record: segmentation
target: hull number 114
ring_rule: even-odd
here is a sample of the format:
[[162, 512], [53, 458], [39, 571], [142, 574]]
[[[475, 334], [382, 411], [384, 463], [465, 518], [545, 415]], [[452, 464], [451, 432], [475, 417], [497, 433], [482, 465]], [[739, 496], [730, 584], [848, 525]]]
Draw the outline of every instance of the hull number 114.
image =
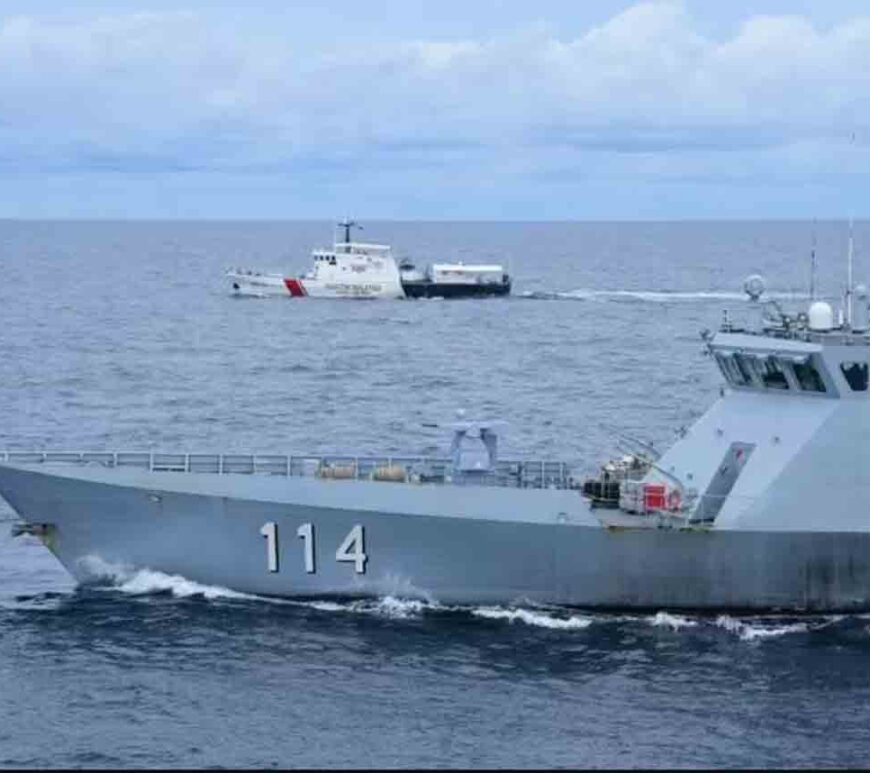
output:
[[[365, 536], [363, 526], [356, 524], [350, 531], [336, 550], [335, 557], [336, 562], [346, 562], [354, 564], [355, 572], [359, 574], [365, 573], [367, 558], [365, 551]], [[303, 541], [303, 556], [304, 568], [307, 573], [314, 574], [317, 570], [315, 543], [315, 532], [314, 525], [310, 523], [303, 523], [296, 531], [297, 537]], [[279, 572], [280, 566], [278, 531], [278, 525], [274, 522], [267, 522], [260, 528], [260, 534], [266, 539], [267, 568], [269, 572]]]

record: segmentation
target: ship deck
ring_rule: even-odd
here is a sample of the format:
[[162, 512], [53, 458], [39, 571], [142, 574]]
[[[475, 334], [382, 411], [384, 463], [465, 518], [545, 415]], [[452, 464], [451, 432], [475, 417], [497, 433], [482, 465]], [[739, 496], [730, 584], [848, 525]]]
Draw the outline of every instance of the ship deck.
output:
[[[0, 463], [34, 465], [51, 464], [66, 464], [76, 466], [99, 466], [107, 468], [131, 468], [160, 472], [228, 475], [265, 475], [291, 477], [311, 477], [334, 480], [371, 480], [399, 483], [425, 483], [449, 485], [454, 483], [452, 459], [440, 457], [410, 456], [298, 455], [266, 454], [163, 453], [147, 452], [48, 452], [0, 451]], [[493, 471], [475, 476], [474, 482], [479, 485], [539, 489], [543, 488], [564, 489], [573, 487], [569, 464], [564, 462], [545, 460], [500, 460]]]

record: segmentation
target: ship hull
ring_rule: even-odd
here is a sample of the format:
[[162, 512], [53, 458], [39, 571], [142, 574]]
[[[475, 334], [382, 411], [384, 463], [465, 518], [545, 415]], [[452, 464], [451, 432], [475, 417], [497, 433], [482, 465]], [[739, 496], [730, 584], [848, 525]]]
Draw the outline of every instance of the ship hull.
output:
[[74, 474], [0, 464], [0, 493], [28, 523], [49, 525], [43, 539], [67, 570], [82, 583], [140, 569], [159, 571], [245, 593], [291, 597], [343, 597], [397, 595], [464, 604], [540, 603], [595, 608], [647, 609], [836, 611], [870, 608], [870, 533], [847, 533], [607, 529], [600, 527], [577, 492], [454, 486], [409, 485], [355, 481], [257, 480], [257, 476], [184, 474], [90, 470]]
[[283, 279], [280, 275], [258, 274], [253, 272], [241, 273], [231, 273], [227, 275], [230, 281], [233, 294], [238, 297], [252, 297], [256, 298], [272, 296], [287, 296], [289, 292]]
[[501, 297], [511, 294], [511, 282], [497, 283], [483, 283], [479, 284], [435, 282], [426, 280], [406, 281], [402, 283], [405, 295], [409, 298], [445, 298], [449, 299], [460, 298]]
[[331, 280], [325, 281], [314, 278], [298, 278], [254, 273], [248, 274], [229, 274], [233, 294], [240, 297], [256, 297], [279, 296], [291, 298], [342, 298], [365, 299], [398, 299], [406, 297], [397, 279], [361, 280]]

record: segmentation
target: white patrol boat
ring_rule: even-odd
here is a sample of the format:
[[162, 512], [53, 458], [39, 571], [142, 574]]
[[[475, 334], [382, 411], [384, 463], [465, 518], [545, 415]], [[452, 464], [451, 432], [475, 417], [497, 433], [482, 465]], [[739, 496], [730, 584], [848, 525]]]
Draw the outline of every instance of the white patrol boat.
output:
[[272, 274], [242, 269], [232, 269], [226, 273], [235, 294], [247, 296], [286, 295], [294, 297], [345, 298], [401, 298], [405, 297], [397, 264], [388, 245], [352, 242], [350, 232], [357, 224], [348, 219], [338, 225], [344, 229], [344, 242], [335, 242], [332, 249], [316, 249], [312, 252], [313, 264], [309, 272], [297, 277], [286, 277], [281, 274]]
[[275, 295], [294, 297], [344, 298], [459, 298], [509, 295], [512, 281], [502, 266], [489, 264], [436, 263], [421, 271], [407, 260], [397, 263], [388, 245], [357, 242], [351, 241], [351, 229], [360, 226], [352, 220], [344, 220], [337, 225], [343, 229], [344, 240], [335, 242], [331, 250], [316, 249], [312, 252], [313, 266], [307, 273], [294, 277], [239, 268], [230, 269], [227, 273], [234, 295], [260, 297]]
[[38, 536], [76, 578], [87, 583], [138, 569], [156, 570], [243, 592], [281, 596], [416, 596], [448, 603], [544, 603], [586, 607], [778, 610], [870, 610], [870, 407], [870, 297], [862, 286], [850, 291], [840, 316], [823, 300], [796, 314], [787, 314], [775, 303], [761, 304], [762, 282], [755, 278], [745, 286], [752, 299], [745, 322], [726, 318], [717, 334], [702, 333], [706, 350], [725, 378], [718, 401], [661, 456], [648, 449], [636, 450], [604, 466], [599, 476], [585, 481], [560, 461], [499, 459], [496, 422], [460, 421], [452, 425], [453, 445], [444, 457], [283, 456], [131, 452], [10, 452], [0, 455], [0, 492], [22, 519], [16, 532]]

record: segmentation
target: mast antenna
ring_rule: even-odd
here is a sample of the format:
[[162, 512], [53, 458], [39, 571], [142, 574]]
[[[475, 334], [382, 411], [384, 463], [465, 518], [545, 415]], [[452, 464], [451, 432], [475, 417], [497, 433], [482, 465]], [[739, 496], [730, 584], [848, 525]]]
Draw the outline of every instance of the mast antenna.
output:
[[[848, 251], [847, 252], [847, 274], [846, 307], [845, 314], [847, 327], [851, 330], [852, 320], [853, 273], [854, 231], [854, 214], [850, 209], [849, 220]], [[853, 150], [855, 143], [855, 133], [852, 131], [850, 144]]]
[[362, 230], [362, 226], [346, 217], [344, 220], [339, 222], [338, 226], [344, 229], [344, 243], [348, 245], [351, 241], [351, 228], [357, 228]]
[[812, 243], [810, 261], [810, 274], [809, 297], [811, 302], [815, 300], [816, 282], [816, 248], [817, 244], [816, 223], [816, 219], [813, 220]]
[[852, 321], [852, 306], [853, 284], [853, 263], [854, 241], [853, 234], [854, 226], [853, 217], [850, 213], [849, 222], [848, 253], [847, 264], [846, 316], [846, 320], [849, 327], [851, 327]]

